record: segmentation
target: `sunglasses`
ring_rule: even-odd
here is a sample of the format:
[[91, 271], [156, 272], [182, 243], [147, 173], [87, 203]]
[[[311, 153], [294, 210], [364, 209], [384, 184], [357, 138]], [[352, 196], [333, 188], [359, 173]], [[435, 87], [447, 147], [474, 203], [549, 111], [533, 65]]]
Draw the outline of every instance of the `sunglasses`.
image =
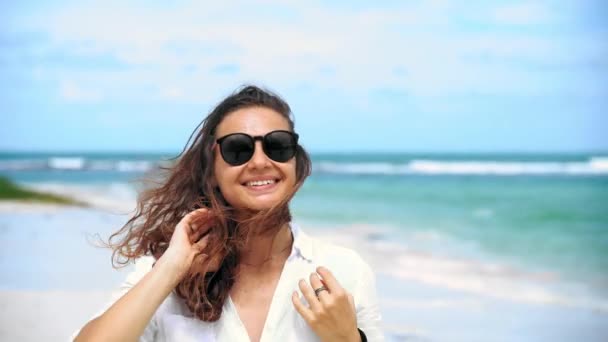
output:
[[252, 157], [255, 150], [255, 141], [261, 140], [264, 153], [272, 160], [276, 162], [286, 162], [295, 156], [298, 138], [298, 134], [289, 131], [281, 130], [275, 130], [263, 136], [253, 136], [243, 133], [236, 133], [230, 134], [216, 140], [220, 148], [221, 155], [225, 162], [233, 166], [237, 166], [247, 163]]

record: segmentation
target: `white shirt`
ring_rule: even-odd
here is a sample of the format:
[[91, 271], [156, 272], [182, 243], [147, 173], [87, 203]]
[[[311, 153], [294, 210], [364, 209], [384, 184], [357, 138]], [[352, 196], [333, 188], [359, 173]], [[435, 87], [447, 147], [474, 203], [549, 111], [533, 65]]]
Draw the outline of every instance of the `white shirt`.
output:
[[[291, 295], [295, 289], [299, 291], [298, 283], [300, 279], [309, 279], [309, 275], [316, 270], [316, 266], [325, 266], [332, 272], [343, 288], [353, 295], [357, 314], [357, 325], [366, 335], [369, 341], [384, 341], [380, 326], [381, 318], [378, 305], [373, 272], [357, 253], [352, 250], [321, 241], [305, 234], [293, 223], [291, 227], [294, 238], [294, 242], [291, 253], [286, 262], [275, 290], [261, 336], [260, 342], [320, 341], [317, 336], [295, 309], [291, 300]], [[221, 342], [250, 341], [246, 329], [239, 317], [235, 306], [230, 297], [225, 301], [220, 319], [215, 322], [204, 322], [194, 317], [179, 297], [173, 292], [161, 304], [146, 327], [139, 341], [175, 341], [186, 342], [190, 341]], [[151, 268], [154, 260], [150, 257], [143, 257], [138, 260], [134, 271], [129, 275], [119, 291], [112, 297], [119, 298], [138, 282]]]

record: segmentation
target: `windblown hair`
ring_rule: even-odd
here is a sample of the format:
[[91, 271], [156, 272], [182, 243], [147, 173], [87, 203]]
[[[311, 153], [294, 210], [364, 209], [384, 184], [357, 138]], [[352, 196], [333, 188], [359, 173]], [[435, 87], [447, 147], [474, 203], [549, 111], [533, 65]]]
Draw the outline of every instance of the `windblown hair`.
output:
[[[113, 250], [112, 260], [115, 267], [123, 266], [144, 255], [152, 255], [157, 261], [167, 249], [176, 225], [187, 213], [198, 208], [208, 208], [210, 215], [195, 218], [195, 224], [209, 225], [209, 243], [203, 252], [208, 258], [195, 257], [190, 270], [174, 290], [194, 315], [204, 321], [215, 321], [220, 318], [223, 305], [234, 283], [239, 259], [239, 252], [245, 246], [251, 234], [276, 234], [283, 225], [292, 221], [288, 203], [311, 172], [311, 161], [307, 152], [298, 144], [296, 151], [296, 185], [290, 194], [278, 204], [269, 209], [237, 216], [234, 209], [227, 203], [213, 179], [215, 153], [213, 147], [216, 139], [215, 130], [227, 115], [239, 109], [250, 107], [263, 107], [271, 109], [282, 115], [288, 121], [291, 131], [294, 131], [294, 122], [289, 105], [277, 95], [269, 91], [251, 85], [242, 87], [219, 103], [194, 131], [172, 166], [160, 168], [164, 175], [155, 185], [140, 193], [135, 213], [121, 229], [110, 236], [109, 244]], [[208, 272], [208, 260], [220, 260], [219, 269]]]

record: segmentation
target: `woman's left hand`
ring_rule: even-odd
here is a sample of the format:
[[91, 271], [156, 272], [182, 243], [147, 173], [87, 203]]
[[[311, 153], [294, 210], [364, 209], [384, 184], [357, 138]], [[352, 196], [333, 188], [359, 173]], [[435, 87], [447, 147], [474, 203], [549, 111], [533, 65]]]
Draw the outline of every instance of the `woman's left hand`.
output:
[[[316, 273], [312, 273], [310, 277], [310, 286], [303, 278], [299, 282], [299, 286], [301, 291], [309, 304], [308, 308], [298, 297], [297, 291], [292, 294], [292, 301], [297, 311], [322, 341], [326, 342], [351, 341], [360, 341], [360, 336], [357, 328], [356, 313], [354, 302], [352, 295], [342, 288], [333, 275], [326, 267], [318, 267]], [[323, 285], [327, 290], [318, 291], [318, 297], [315, 293], [315, 289], [320, 289]], [[317, 273], [323, 278], [322, 281], [317, 274]]]

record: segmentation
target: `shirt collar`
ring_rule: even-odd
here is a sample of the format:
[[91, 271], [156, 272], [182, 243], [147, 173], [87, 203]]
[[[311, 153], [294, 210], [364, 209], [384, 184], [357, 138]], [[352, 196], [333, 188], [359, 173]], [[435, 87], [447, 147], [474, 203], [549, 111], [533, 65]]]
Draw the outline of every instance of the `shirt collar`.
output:
[[309, 236], [302, 232], [299, 226], [294, 223], [290, 223], [290, 227], [292, 232], [294, 242], [291, 253], [288, 260], [292, 260], [296, 257], [300, 257], [312, 263], [312, 242]]

